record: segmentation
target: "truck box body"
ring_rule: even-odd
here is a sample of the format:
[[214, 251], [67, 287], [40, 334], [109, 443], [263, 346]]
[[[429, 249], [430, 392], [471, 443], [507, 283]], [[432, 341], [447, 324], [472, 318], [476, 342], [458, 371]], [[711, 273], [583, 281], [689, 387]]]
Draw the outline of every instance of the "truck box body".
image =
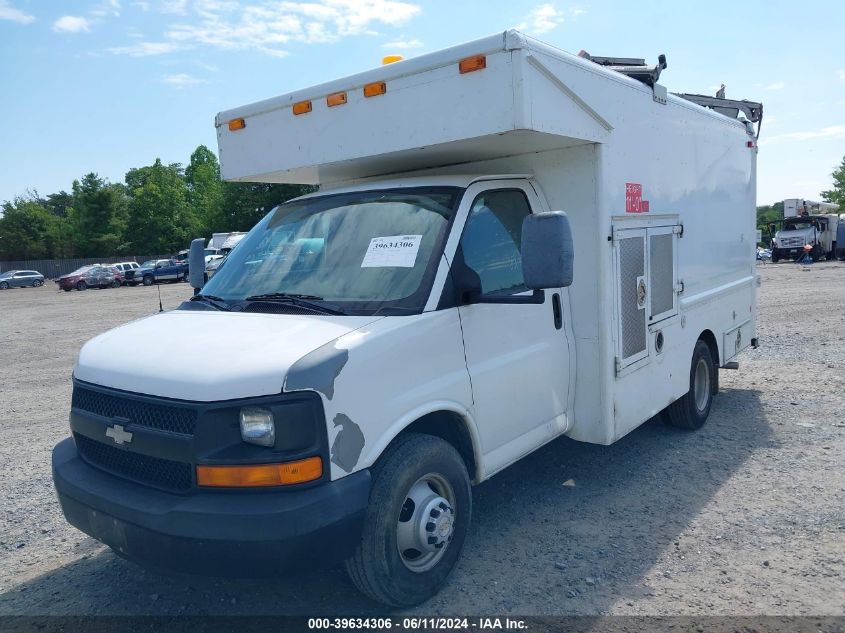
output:
[[[575, 240], [576, 279], [569, 289], [576, 349], [573, 415], [565, 425], [568, 436], [589, 442], [612, 443], [686, 392], [691, 332], [711, 331], [718, 347], [720, 365], [729, 361], [755, 337], [755, 253], [756, 145], [743, 124], [669, 94], [664, 104], [642, 83], [511, 31], [488, 38], [219, 114], [217, 122], [222, 176], [234, 180], [321, 184], [323, 192], [382, 177], [417, 177], [454, 174], [533, 174], [551, 209], [562, 209], [570, 216]], [[642, 247], [648, 229], [649, 244], [658, 234], [673, 230], [669, 252], [650, 262], [652, 275], [672, 301], [670, 309], [650, 320], [620, 302], [620, 282], [631, 275], [619, 254]], [[485, 53], [486, 69], [461, 75], [458, 60]], [[647, 213], [632, 212], [632, 200], [625, 201], [628, 183], [640, 186]], [[382, 96], [364, 98], [363, 85], [383, 81], [388, 88]], [[346, 105], [328, 108], [325, 97], [342, 90], [349, 96]], [[292, 104], [310, 99], [312, 112], [293, 116]], [[229, 131], [226, 122], [241, 117], [246, 122], [243, 130]], [[662, 332], [665, 347], [658, 355], [653, 341]]]

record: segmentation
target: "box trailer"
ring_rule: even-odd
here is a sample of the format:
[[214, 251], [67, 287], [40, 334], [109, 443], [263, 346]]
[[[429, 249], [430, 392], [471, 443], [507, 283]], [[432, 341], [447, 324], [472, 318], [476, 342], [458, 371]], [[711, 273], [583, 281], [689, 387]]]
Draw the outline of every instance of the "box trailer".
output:
[[[284, 568], [303, 560], [345, 561], [354, 584], [372, 598], [397, 606], [416, 604], [437, 592], [460, 554], [471, 517], [471, 488], [558, 436], [609, 445], [657, 414], [676, 426], [695, 430], [705, 422], [718, 389], [718, 367], [735, 367], [737, 353], [755, 343], [755, 196], [760, 104], [669, 93], [658, 81], [665, 59], [653, 67], [640, 60], [571, 55], [513, 31], [508, 32], [221, 113], [216, 120], [222, 173], [228, 180], [319, 184], [319, 192], [283, 204], [257, 223], [204, 288], [180, 308], [129, 324], [84, 345], [75, 368], [71, 427], [75, 441], [60, 442], [53, 456], [55, 486], [68, 521], [130, 559], [185, 569]], [[184, 362], [224, 340], [235, 341], [220, 363], [185, 370]], [[197, 239], [191, 257], [203, 256]]]

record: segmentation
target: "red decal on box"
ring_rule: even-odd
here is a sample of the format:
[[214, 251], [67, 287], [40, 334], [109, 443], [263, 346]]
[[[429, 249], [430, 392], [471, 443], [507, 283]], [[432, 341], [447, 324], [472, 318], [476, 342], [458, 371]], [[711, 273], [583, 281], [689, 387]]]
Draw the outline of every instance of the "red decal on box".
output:
[[626, 183], [626, 213], [645, 213], [649, 211], [649, 202], [645, 200], [642, 200], [642, 185], [638, 183]]

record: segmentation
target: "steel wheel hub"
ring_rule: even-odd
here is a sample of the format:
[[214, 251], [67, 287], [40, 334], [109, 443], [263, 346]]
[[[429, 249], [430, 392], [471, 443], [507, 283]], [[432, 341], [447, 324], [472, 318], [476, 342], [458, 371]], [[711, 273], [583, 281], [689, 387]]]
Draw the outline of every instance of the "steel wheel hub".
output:
[[417, 572], [422, 572], [432, 568], [442, 557], [453, 537], [455, 516], [454, 507], [454, 493], [450, 484], [441, 475], [429, 474], [419, 479], [408, 492], [397, 523], [397, 545], [402, 561], [408, 569]]
[[700, 359], [696, 366], [694, 377], [694, 398], [697, 410], [703, 413], [706, 408], [709, 396], [710, 386], [710, 374], [708, 366], [704, 359]]

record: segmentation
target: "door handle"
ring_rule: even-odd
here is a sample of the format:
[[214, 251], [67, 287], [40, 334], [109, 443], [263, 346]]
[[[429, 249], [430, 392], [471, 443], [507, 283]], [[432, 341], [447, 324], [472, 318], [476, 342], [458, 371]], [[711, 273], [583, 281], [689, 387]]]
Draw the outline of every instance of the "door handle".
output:
[[562, 327], [562, 311], [561, 306], [560, 297], [558, 293], [554, 293], [552, 296], [552, 301], [554, 324], [556, 329], [560, 330]]

